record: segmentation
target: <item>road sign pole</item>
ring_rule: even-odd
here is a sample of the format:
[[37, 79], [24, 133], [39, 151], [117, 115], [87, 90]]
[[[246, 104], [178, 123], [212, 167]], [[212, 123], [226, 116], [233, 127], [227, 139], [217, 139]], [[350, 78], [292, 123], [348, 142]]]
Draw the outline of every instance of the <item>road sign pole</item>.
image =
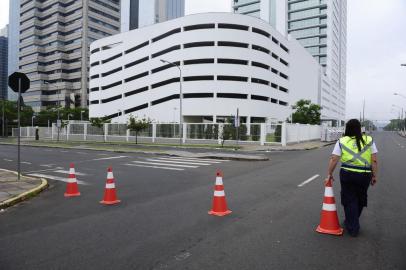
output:
[[20, 139], [21, 131], [20, 120], [21, 102], [21, 79], [20, 77], [18, 84], [18, 101], [17, 105], [18, 115], [18, 180], [20, 180], [21, 171], [20, 162]]

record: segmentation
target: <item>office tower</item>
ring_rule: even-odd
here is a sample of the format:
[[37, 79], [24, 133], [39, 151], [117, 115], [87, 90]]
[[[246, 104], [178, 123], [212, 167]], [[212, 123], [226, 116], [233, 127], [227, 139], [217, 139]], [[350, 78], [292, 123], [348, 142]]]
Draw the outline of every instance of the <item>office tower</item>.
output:
[[31, 88], [24, 96], [25, 103], [33, 107], [35, 112], [50, 106], [87, 106], [89, 49], [90, 43], [98, 39], [118, 33], [120, 29], [120, 0], [114, 0], [52, 1], [30, 0], [20, 0], [19, 25], [20, 29], [19, 44], [19, 69], [31, 79]]
[[[20, 21], [19, 23], [20, 11], [19, 13], [20, 7], [20, 1], [10, 0], [9, 3], [9, 12], [8, 47], [8, 75], [9, 75], [19, 70], [18, 64], [19, 62], [19, 29]], [[17, 94], [10, 88], [8, 88], [8, 100], [17, 100]]]
[[121, 17], [121, 32], [125, 32], [131, 30], [139, 28], [156, 23], [162, 22], [176, 18], [181, 17], [185, 15], [185, 0], [122, 0]]
[[[0, 35], [0, 100], [3, 99], [7, 99], [8, 83], [7, 76], [8, 68], [8, 38], [5, 36]], [[3, 35], [7, 35], [7, 27], [0, 31]]]
[[306, 0], [302, 1], [292, 0], [288, 0], [288, 33], [297, 39], [323, 67], [325, 76], [330, 80], [322, 86], [321, 97], [321, 106], [323, 107], [322, 118], [330, 121], [344, 120], [345, 116], [346, 75], [346, 39], [347, 27], [346, 23], [347, 17], [347, 9], [346, 0]]
[[234, 13], [252, 16], [257, 17], [269, 23], [282, 34], [285, 35], [287, 31], [286, 26], [286, 17], [287, 13], [286, 0], [232, 0], [232, 8]]

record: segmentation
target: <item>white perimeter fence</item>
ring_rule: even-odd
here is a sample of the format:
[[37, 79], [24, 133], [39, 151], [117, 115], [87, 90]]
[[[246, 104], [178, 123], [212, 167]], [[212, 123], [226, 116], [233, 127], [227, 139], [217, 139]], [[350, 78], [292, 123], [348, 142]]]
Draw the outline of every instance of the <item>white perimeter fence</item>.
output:
[[[151, 123], [149, 127], [139, 133], [137, 137], [138, 142], [143, 143], [178, 143], [181, 139], [183, 143], [194, 144], [222, 144], [224, 137], [224, 145], [237, 144], [237, 129], [227, 124], [215, 123], [184, 123], [183, 128], [182, 137], [179, 133], [179, 124], [175, 123], [164, 124], [158, 123]], [[238, 130], [238, 144], [255, 144], [260, 145], [275, 144], [279, 144], [284, 146], [288, 144], [297, 143], [314, 140], [333, 141], [341, 137], [342, 129], [325, 127], [317, 125], [289, 124], [285, 122], [281, 124], [268, 124], [264, 123], [245, 125], [241, 125]], [[50, 127], [39, 127], [39, 139], [76, 141], [127, 142], [136, 142], [135, 132], [128, 130], [126, 124], [118, 124], [114, 123], [106, 124], [101, 128], [91, 126], [90, 123], [70, 123], [66, 127], [58, 129], [55, 123]], [[35, 138], [35, 127], [22, 127], [20, 133], [21, 137]], [[18, 129], [13, 129], [13, 136], [17, 135]]]

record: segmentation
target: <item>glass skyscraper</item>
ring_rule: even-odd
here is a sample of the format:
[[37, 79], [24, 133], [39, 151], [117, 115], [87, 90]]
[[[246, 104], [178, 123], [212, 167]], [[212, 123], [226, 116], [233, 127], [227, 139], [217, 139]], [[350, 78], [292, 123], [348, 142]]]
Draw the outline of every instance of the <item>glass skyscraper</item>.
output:
[[185, 14], [185, 0], [122, 0], [121, 5], [121, 32], [125, 32], [131, 30], [139, 28], [156, 23], [162, 22], [184, 16]]
[[337, 119], [345, 119], [346, 73], [347, 14], [347, 0], [288, 0], [288, 33], [297, 39], [323, 67], [324, 74], [330, 79], [329, 86], [323, 87], [321, 104], [323, 108], [338, 108], [324, 113], [331, 115], [337, 115]]
[[8, 56], [7, 58], [8, 52], [8, 38], [4, 36], [0, 36], [0, 99], [7, 99], [7, 94], [8, 88], [7, 84], [8, 80], [7, 81], [8, 73], [8, 67], [7, 69], [8, 63]]

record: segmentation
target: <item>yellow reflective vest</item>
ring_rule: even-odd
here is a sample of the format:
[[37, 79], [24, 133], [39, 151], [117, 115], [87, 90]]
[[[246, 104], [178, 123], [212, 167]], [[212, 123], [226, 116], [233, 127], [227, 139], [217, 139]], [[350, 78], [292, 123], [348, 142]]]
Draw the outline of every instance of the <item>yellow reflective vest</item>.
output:
[[363, 136], [365, 144], [363, 145], [361, 141], [361, 150], [359, 151], [357, 146], [355, 137], [347, 136], [340, 138], [339, 142], [342, 153], [341, 158], [341, 168], [342, 168], [348, 171], [359, 172], [366, 172], [368, 173], [372, 171], [372, 166], [371, 168], [372, 160], [372, 152], [371, 147], [373, 143], [372, 137], [368, 136]]

